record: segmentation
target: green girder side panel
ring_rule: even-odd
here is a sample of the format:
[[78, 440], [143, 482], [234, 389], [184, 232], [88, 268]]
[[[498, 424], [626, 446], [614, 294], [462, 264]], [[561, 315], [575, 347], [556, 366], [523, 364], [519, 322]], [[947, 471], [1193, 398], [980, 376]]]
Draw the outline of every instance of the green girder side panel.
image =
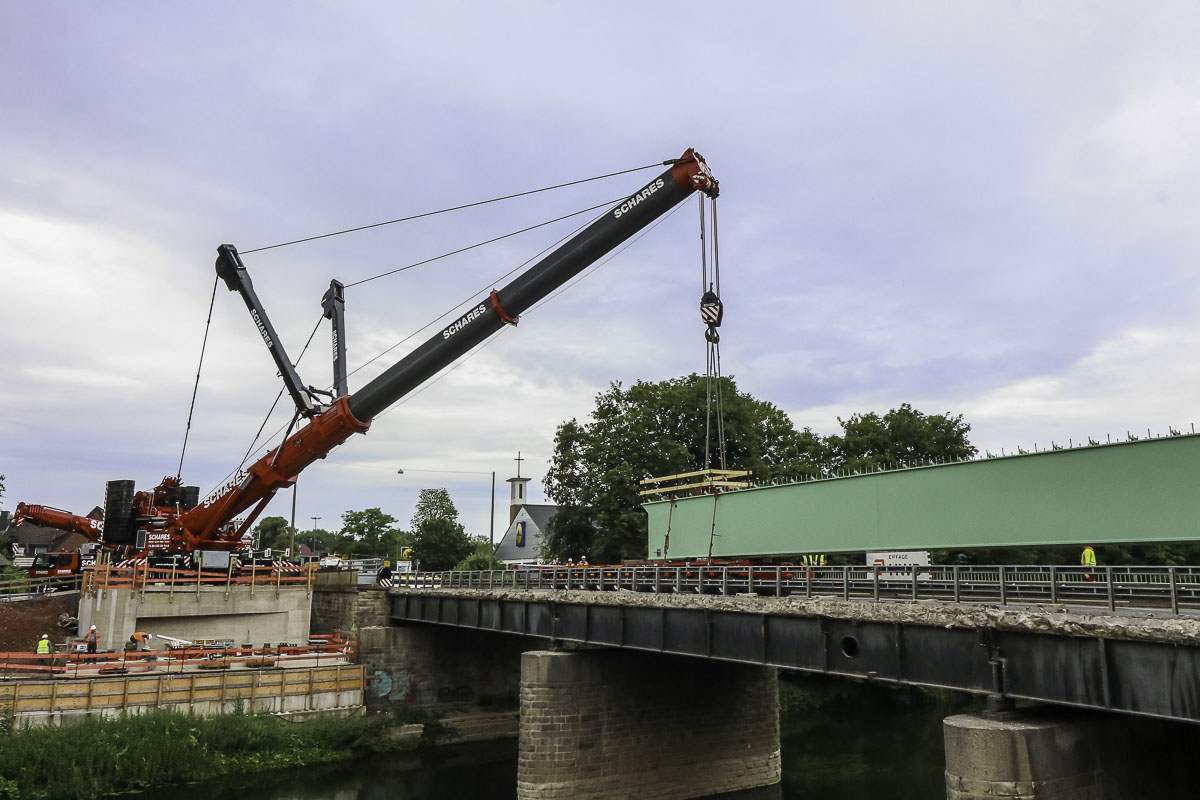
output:
[[[673, 512], [667, 500], [647, 503], [649, 558], [675, 560], [708, 557], [711, 531], [712, 557], [760, 556], [875, 550], [940, 549], [1200, 540], [1200, 436], [1191, 434], [946, 464], [756, 488], [677, 500]], [[663, 552], [669, 522], [669, 547]]]

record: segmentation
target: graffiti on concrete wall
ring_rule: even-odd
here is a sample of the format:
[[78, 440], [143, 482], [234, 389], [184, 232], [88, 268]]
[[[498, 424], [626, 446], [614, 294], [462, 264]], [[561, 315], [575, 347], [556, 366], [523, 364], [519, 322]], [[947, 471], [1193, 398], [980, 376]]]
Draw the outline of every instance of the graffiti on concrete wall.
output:
[[368, 694], [372, 699], [398, 703], [412, 702], [414, 695], [414, 690], [412, 676], [405, 670], [399, 669], [390, 671], [377, 669], [372, 673], [368, 687]]

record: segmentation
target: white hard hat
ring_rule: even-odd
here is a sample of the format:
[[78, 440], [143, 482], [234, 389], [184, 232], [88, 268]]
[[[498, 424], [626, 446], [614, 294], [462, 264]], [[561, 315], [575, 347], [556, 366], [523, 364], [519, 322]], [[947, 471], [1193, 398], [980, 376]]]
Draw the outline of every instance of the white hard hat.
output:
[[40, 637], [43, 639], [47, 639], [49, 638], [47, 634], [44, 634]]
[[90, 628], [92, 630], [96, 630], [96, 625], [91, 625]]

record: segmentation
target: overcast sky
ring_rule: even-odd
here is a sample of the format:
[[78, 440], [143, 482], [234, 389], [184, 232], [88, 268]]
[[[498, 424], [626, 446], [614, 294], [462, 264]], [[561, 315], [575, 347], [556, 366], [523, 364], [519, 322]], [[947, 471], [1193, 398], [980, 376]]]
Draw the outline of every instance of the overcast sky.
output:
[[[248, 249], [653, 163], [697, 147], [721, 181], [722, 365], [744, 391], [782, 407], [797, 426], [834, 433], [838, 417], [910, 403], [926, 413], [963, 413], [981, 451], [1191, 427], [1199, 394], [1196, 256], [1200, 251], [1200, 7], [1193, 3], [976, 2], [712, 3], [9, 2], [0, 5], [0, 474], [7, 474], [4, 509], [23, 501], [85, 512], [102, 501], [105, 480], [132, 477], [144, 489], [177, 472], [220, 243]], [[537, 502], [558, 424], [587, 414], [610, 381], [662, 380], [705, 369], [697, 215], [694, 201], [400, 405], [299, 478], [296, 526], [338, 529], [343, 511], [378, 506], [407, 524], [419, 488], [447, 486], [471, 534], [487, 534], [490, 472], [497, 471], [498, 539], [507, 521], [508, 486], [519, 450]], [[319, 299], [333, 277], [348, 283], [629, 194], [657, 173], [650, 170], [463, 212], [245, 256], [256, 287], [294, 360], [320, 317]], [[240, 463], [281, 384], [240, 299], [218, 289], [182, 477], [207, 493]], [[430, 323], [576, 227], [572, 220], [347, 290], [349, 361], [357, 367]], [[327, 322], [298, 366], [307, 383], [330, 383]], [[436, 330], [419, 334], [350, 378], [352, 391]], [[290, 493], [282, 492], [266, 514], [290, 515]], [[287, 423], [278, 411], [265, 432]]]

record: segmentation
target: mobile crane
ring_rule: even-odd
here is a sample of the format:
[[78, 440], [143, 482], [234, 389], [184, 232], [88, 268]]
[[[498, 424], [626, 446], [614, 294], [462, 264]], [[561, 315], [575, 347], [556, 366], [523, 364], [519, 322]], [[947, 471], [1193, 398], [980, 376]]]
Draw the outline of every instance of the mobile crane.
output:
[[[134, 481], [120, 480], [106, 482], [103, 545], [143, 554], [155, 551], [233, 551], [278, 490], [292, 485], [305, 468], [356, 434], [366, 433], [375, 417], [442, 369], [507, 325], [517, 325], [520, 314], [679, 204], [697, 190], [715, 199], [720, 186], [700, 154], [689, 148], [680, 158], [663, 162], [667, 169], [502, 288], [481, 299], [472, 308], [355, 393], [347, 393], [344, 360], [344, 332], [341, 319], [342, 285], [334, 281], [322, 301], [324, 315], [334, 321], [335, 392], [325, 393], [303, 385], [274, 330], [234, 245], [220, 245], [215, 270], [230, 290], [240, 293], [297, 409], [283, 442], [200, 501], [197, 487], [182, 486], [177, 477], [167, 477], [151, 491], [134, 492]], [[25, 505], [24, 518], [54, 527], [77, 526], [82, 518], [62, 512], [53, 514]], [[293, 434], [292, 429], [302, 417], [307, 423]]]

